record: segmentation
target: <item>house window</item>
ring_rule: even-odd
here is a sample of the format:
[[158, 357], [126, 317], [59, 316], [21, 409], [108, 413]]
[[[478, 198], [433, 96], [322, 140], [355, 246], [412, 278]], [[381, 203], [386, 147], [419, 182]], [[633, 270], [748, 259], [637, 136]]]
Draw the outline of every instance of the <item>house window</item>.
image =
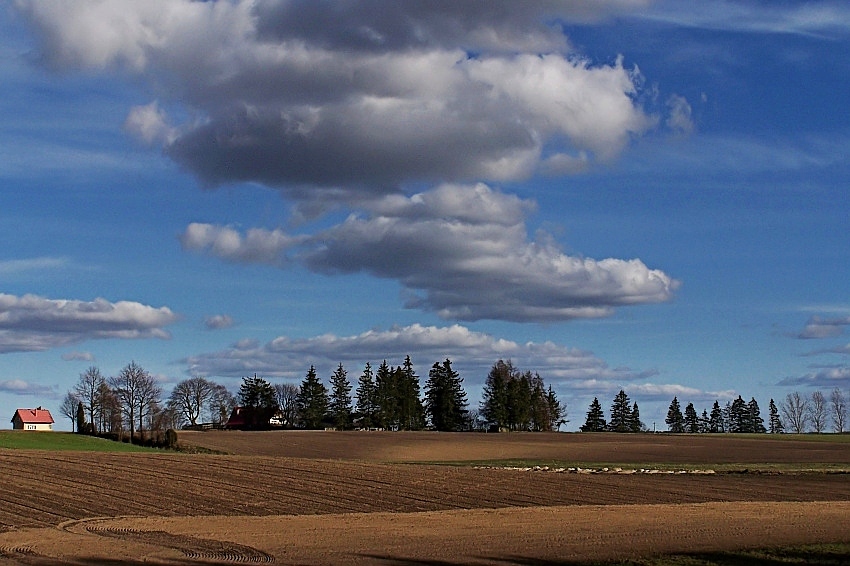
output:
[[34, 430], [36, 429], [36, 425], [28, 424], [27, 426], [27, 430]]

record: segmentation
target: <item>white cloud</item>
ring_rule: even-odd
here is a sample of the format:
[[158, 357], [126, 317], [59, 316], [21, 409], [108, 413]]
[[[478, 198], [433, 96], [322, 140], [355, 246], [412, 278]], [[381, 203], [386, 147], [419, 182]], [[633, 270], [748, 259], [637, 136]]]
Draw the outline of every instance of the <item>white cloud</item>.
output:
[[661, 21], [675, 25], [708, 29], [755, 33], [771, 33], [825, 37], [846, 36], [850, 31], [850, 9], [844, 1], [827, 1], [796, 3], [771, 3], [765, 4], [724, 0], [710, 3], [684, 3], [673, 0], [656, 3], [655, 9], [633, 13], [635, 17]]
[[202, 223], [191, 223], [179, 238], [184, 249], [197, 252], [205, 252], [224, 260], [243, 263], [264, 263], [276, 265], [283, 263], [285, 251], [298, 243], [299, 239], [288, 236], [281, 230], [250, 229], [244, 236], [233, 228]]
[[0, 393], [4, 393], [22, 396], [47, 397], [52, 399], [57, 398], [57, 393], [55, 389], [47, 386], [29, 382], [19, 379], [0, 381]]
[[224, 329], [233, 326], [234, 322], [232, 318], [228, 315], [218, 314], [220, 315], [212, 315], [205, 318], [204, 323], [207, 329], [214, 330]]
[[790, 376], [781, 380], [777, 385], [790, 386], [803, 386], [825, 388], [841, 387], [842, 388], [850, 386], [850, 366], [842, 365], [816, 368], [816, 370], [801, 376]]
[[62, 354], [61, 358], [65, 361], [83, 361], [92, 362], [95, 360], [95, 356], [89, 352], [82, 352], [75, 351]]
[[28, 351], [40, 351], [93, 339], [170, 338], [164, 327], [176, 321], [176, 315], [167, 307], [152, 307], [135, 302], [121, 301], [113, 303], [101, 298], [90, 301], [49, 299], [34, 295], [17, 296], [0, 293], [0, 353]]
[[177, 134], [174, 128], [169, 125], [166, 113], [159, 106], [155, 101], [150, 104], [131, 108], [124, 125], [126, 130], [145, 144], [167, 143], [173, 140]]
[[798, 334], [798, 338], [803, 339], [821, 339], [839, 336], [843, 334], [845, 326], [850, 326], [850, 316], [838, 318], [824, 318], [815, 314], [809, 320], [803, 330]]
[[666, 124], [671, 131], [681, 134], [686, 135], [693, 133], [695, 126], [692, 117], [692, 109], [686, 98], [675, 94], [669, 97], [667, 101], [667, 105], [669, 113]]
[[4, 260], [0, 261], [0, 277], [6, 277], [34, 271], [50, 270], [65, 267], [70, 263], [68, 259], [63, 257], [54, 257], [46, 256], [43, 257], [8, 260]]
[[540, 233], [536, 241], [529, 241], [525, 226], [525, 214], [534, 208], [534, 204], [479, 184], [474, 186], [448, 185], [409, 197], [392, 195], [365, 203], [372, 215], [351, 215], [343, 222], [310, 237], [291, 238], [278, 231], [251, 230], [244, 239], [235, 229], [204, 224], [190, 224], [182, 238], [185, 249], [207, 252], [225, 260], [279, 264], [282, 250], [297, 243], [299, 247], [293, 257], [314, 271], [326, 274], [368, 272], [378, 277], [398, 280], [408, 292], [407, 306], [437, 313], [442, 318], [460, 320], [558, 321], [609, 316], [617, 307], [668, 301], [679, 283], [660, 270], [650, 269], [638, 259], [624, 260], [611, 258], [600, 260], [565, 255], [548, 235]]

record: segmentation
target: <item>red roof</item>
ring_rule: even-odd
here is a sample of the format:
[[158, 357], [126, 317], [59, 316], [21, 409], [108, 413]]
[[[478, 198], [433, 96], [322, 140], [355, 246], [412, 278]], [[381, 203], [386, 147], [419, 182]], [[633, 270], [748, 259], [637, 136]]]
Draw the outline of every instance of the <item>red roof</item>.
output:
[[39, 407], [35, 409], [18, 409], [13, 417], [12, 421], [13, 423], [18, 417], [23, 424], [52, 424], [55, 422], [49, 411]]

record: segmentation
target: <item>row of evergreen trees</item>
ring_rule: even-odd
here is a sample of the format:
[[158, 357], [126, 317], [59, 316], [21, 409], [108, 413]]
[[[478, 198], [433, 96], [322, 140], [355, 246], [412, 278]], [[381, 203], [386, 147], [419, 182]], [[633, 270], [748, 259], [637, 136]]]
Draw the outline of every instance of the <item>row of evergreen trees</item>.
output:
[[[678, 433], [721, 433], [725, 432], [742, 433], [783, 433], [783, 425], [776, 405], [771, 398], [769, 408], [769, 428], [765, 427], [764, 419], [760, 416], [760, 409], [755, 399], [745, 402], [741, 396], [722, 407], [716, 399], [710, 413], [704, 409], [700, 416], [692, 403], [688, 403], [683, 413], [678, 399], [675, 395], [668, 409], [665, 421], [669, 432]], [[638, 404], [630, 401], [628, 395], [621, 389], [614, 399], [610, 411], [611, 419], [607, 422], [600, 402], [595, 396], [586, 414], [585, 424], [579, 428], [584, 432], [638, 432], [645, 431], [646, 427], [640, 419]]]
[[342, 363], [331, 374], [328, 387], [319, 379], [312, 365], [292, 397], [293, 411], [286, 408], [286, 396], [280, 396], [279, 388], [256, 376], [244, 378], [238, 395], [246, 428], [265, 428], [274, 415], [288, 414], [284, 426], [312, 429], [332, 427], [337, 429], [362, 428], [379, 428], [391, 430], [420, 430], [428, 427], [440, 431], [469, 430], [483, 424], [499, 429], [533, 431], [554, 431], [565, 422], [565, 412], [551, 387], [547, 389], [540, 375], [518, 371], [510, 362], [498, 361], [488, 375], [479, 415], [479, 422], [474, 422], [474, 411], [470, 411], [463, 380], [453, 368], [450, 358], [432, 365], [423, 389], [408, 355], [401, 366], [390, 367], [385, 359], [375, 371], [369, 362], [359, 377], [353, 399], [353, 386]]
[[[449, 359], [433, 364], [422, 393], [419, 379], [408, 355], [401, 366], [391, 367], [384, 360], [375, 372], [368, 362], [357, 382], [356, 405], [352, 397], [353, 386], [344, 367], [341, 363], [330, 377], [330, 389], [319, 379], [312, 365], [299, 386], [294, 400], [295, 408], [293, 421], [284, 423], [285, 426], [313, 429], [331, 427], [344, 430], [354, 427], [399, 430], [420, 430], [429, 426], [440, 431], [456, 431], [469, 429], [471, 425], [467, 399], [462, 380]], [[266, 426], [272, 416], [282, 409], [275, 395], [275, 388], [263, 379], [256, 376], [244, 379], [238, 394], [247, 428], [261, 428]]]

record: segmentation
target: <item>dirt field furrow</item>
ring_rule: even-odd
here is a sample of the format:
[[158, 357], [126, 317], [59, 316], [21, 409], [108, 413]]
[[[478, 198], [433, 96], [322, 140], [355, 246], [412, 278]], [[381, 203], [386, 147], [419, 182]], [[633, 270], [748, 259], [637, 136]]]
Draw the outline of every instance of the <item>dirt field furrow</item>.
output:
[[[574, 560], [618, 558], [657, 552], [744, 548], [752, 545], [850, 541], [850, 473], [825, 473], [850, 461], [850, 442], [738, 438], [731, 435], [705, 438], [640, 435], [487, 435], [303, 433], [270, 433], [200, 433], [189, 438], [219, 446], [233, 441], [242, 452], [229, 455], [162, 453], [102, 453], [0, 450], [0, 565], [13, 564], [199, 564], [269, 560], [282, 564], [556, 564]], [[727, 450], [734, 454], [755, 453], [760, 462], [799, 462], [780, 474], [772, 463], [763, 473], [667, 474], [562, 473], [492, 466], [436, 465], [432, 462], [457, 461], [462, 453], [483, 461], [551, 458], [561, 464], [578, 455], [590, 462], [609, 463], [640, 458], [656, 463], [678, 458], [706, 469], [717, 458], [728, 459]], [[798, 473], [801, 469], [820, 466], [820, 473]]]

